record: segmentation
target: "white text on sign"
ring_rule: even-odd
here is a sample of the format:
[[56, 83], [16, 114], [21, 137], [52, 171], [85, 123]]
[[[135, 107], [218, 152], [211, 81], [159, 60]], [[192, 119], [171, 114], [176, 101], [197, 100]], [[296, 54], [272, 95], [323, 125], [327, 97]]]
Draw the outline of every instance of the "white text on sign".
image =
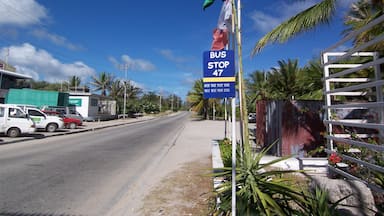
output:
[[221, 58], [226, 58], [226, 53], [227, 55], [226, 51], [222, 51], [218, 52], [210, 52], [210, 59]]
[[214, 69], [214, 71], [212, 73], [213, 76], [221, 76], [225, 68], [226, 69], [230, 64], [230, 62], [228, 61], [221, 61], [217, 62], [208, 62], [208, 68], [209, 70]]

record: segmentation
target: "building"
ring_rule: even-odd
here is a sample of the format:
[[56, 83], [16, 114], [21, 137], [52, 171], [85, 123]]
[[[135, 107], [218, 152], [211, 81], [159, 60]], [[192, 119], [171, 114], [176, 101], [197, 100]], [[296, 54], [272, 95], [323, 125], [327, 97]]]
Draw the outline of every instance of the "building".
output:
[[108, 120], [116, 118], [116, 101], [108, 97], [94, 94], [87, 92], [69, 92], [69, 104], [76, 106], [76, 111], [80, 113], [86, 121]]
[[14, 67], [7, 64], [4, 61], [0, 60], [0, 103], [4, 103], [9, 90], [9, 89], [13, 89], [30, 88], [31, 86], [30, 82], [32, 79], [32, 77], [28, 75], [21, 74], [16, 72], [16, 70]]

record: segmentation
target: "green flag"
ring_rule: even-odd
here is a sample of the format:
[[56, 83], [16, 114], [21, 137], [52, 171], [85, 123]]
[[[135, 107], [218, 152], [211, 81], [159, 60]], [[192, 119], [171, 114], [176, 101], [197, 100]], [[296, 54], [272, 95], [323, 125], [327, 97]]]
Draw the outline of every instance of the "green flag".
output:
[[214, 3], [214, 0], [205, 0], [203, 4], [203, 10], [204, 10], [208, 7]]

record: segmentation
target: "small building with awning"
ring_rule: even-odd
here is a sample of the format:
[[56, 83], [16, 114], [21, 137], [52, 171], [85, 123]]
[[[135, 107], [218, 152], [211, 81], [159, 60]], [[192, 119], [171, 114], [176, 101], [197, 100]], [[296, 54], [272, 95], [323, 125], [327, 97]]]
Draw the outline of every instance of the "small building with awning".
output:
[[15, 68], [11, 66], [0, 60], [0, 103], [4, 103], [6, 96], [10, 88], [14, 89], [29, 88], [31, 87], [31, 83], [32, 77], [28, 75], [17, 73]]

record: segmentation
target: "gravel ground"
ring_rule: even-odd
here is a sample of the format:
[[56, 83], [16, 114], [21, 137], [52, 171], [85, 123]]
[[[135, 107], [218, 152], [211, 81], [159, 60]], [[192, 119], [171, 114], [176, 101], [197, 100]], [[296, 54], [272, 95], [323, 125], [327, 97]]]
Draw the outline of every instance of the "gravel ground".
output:
[[[186, 164], [180, 169], [171, 173], [168, 177], [164, 179], [145, 197], [142, 209], [139, 211], [141, 215], [168, 215], [172, 216], [191, 215], [209, 215], [211, 208], [212, 208], [214, 199], [212, 191], [213, 190], [212, 179], [209, 175], [211, 173], [210, 169], [211, 165], [210, 158], [206, 158], [206, 159], [188, 163]], [[188, 178], [188, 182], [184, 180]]]
[[152, 167], [141, 174], [143, 180], [133, 187], [136, 188], [134, 192], [126, 194], [108, 215], [120, 215], [139, 216], [146, 215], [150, 216], [155, 215], [208, 215], [212, 193], [213, 182], [210, 174], [212, 167], [212, 150], [211, 139], [224, 139], [224, 121], [215, 121], [191, 119], [185, 123], [184, 128], [177, 138], [173, 146], [169, 150], [165, 156]]

